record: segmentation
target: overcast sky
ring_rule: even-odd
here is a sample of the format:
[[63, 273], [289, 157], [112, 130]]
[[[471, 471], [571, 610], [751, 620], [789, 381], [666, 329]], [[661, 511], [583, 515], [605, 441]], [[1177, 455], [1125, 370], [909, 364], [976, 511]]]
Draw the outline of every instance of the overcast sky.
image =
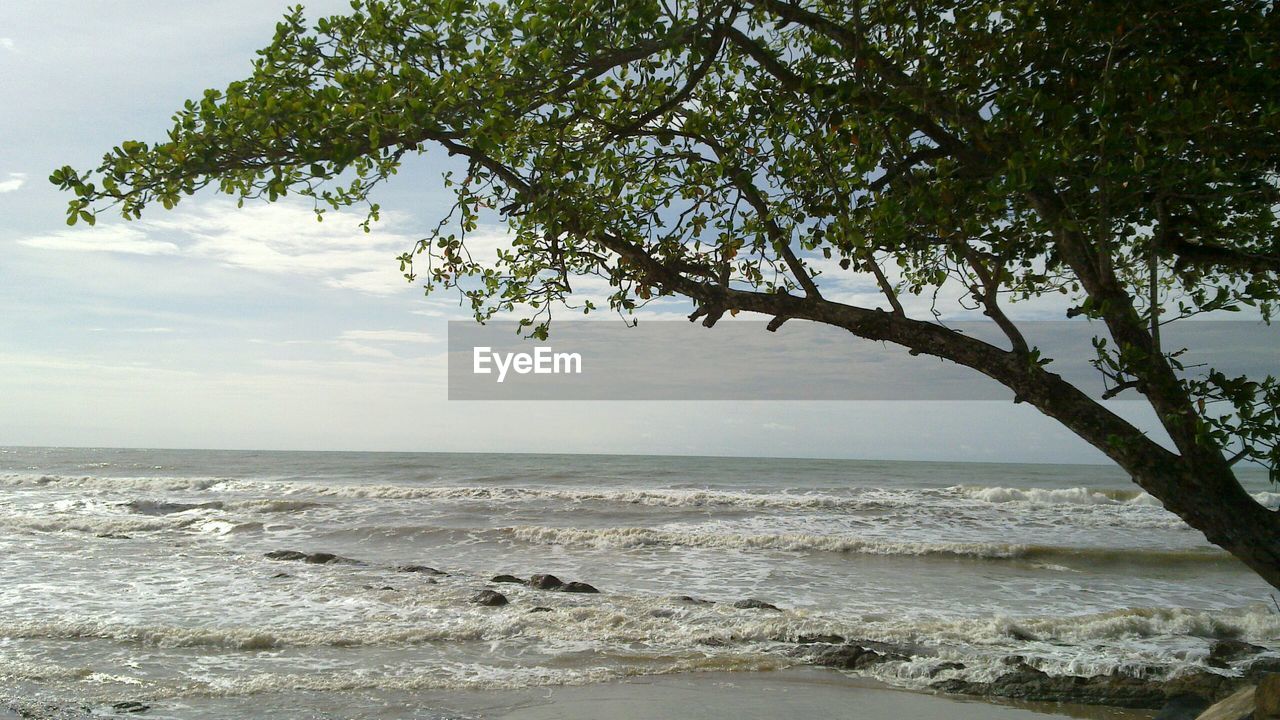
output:
[[[63, 163], [84, 169], [122, 139], [161, 139], [181, 101], [245, 75], [254, 50], [266, 44], [289, 1], [223, 0], [214, 3], [11, 0], [0, 5], [0, 444], [297, 449], [617, 452], [1100, 463], [1102, 456], [1030, 408], [999, 403], [833, 403], [766, 402], [470, 403], [446, 400], [446, 321], [464, 317], [447, 297], [429, 299], [403, 281], [394, 259], [442, 215], [447, 198], [438, 181], [447, 161], [436, 154], [416, 159], [378, 197], [388, 212], [371, 235], [360, 232], [355, 215], [332, 215], [318, 225], [305, 207], [285, 203], [236, 209], [228, 197], [200, 194], [169, 213], [155, 207], [140, 223], [103, 218], [94, 229], [64, 226], [65, 202], [45, 178]], [[343, 11], [346, 2], [307, 2], [310, 16]], [[1121, 412], [1150, 427], [1138, 404], [1126, 404]], [[842, 289], [851, 296], [867, 290], [854, 284]]]

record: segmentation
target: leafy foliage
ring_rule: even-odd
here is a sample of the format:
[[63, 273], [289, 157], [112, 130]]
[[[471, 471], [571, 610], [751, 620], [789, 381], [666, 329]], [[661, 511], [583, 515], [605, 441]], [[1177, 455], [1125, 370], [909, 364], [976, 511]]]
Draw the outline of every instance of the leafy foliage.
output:
[[[819, 292], [823, 273], [870, 273], [896, 317], [904, 316], [900, 294], [930, 294], [953, 282], [1004, 329], [1027, 377], [1045, 379], [1044, 363], [1002, 309], [1009, 302], [1064, 292], [1078, 314], [1105, 323], [1112, 342], [1098, 342], [1098, 365], [1117, 387], [1145, 393], [1185, 457], [1205, 449], [1226, 461], [1255, 460], [1280, 468], [1275, 378], [1189, 377], [1158, 336], [1163, 322], [1247, 306], [1268, 322], [1280, 296], [1277, 208], [1280, 198], [1280, 21], [1270, 2], [1099, 3], [782, 0], [355, 0], [350, 14], [308, 24], [300, 7], [284, 18], [247, 79], [186, 103], [163, 143], [122, 142], [90, 173], [63, 167], [50, 180], [73, 193], [67, 222], [89, 221], [109, 206], [134, 219], [153, 202], [169, 208], [208, 184], [243, 200], [301, 195], [313, 199], [317, 211], [356, 205], [378, 219], [371, 193], [412, 155], [438, 147], [467, 161], [466, 177], [446, 177], [457, 202], [438, 227], [399, 259], [407, 278], [461, 290], [479, 319], [512, 310], [533, 311], [525, 323], [544, 335], [551, 307], [573, 302], [573, 279], [590, 274], [609, 280], [611, 307], [624, 312], [664, 294], [691, 296], [708, 322], [740, 308], [796, 316], [800, 297], [819, 319], [838, 315]], [[513, 242], [494, 264], [468, 254], [466, 237], [491, 216], [509, 222]], [[945, 356], [911, 325], [883, 337]], [[867, 320], [850, 328], [872, 337]]]

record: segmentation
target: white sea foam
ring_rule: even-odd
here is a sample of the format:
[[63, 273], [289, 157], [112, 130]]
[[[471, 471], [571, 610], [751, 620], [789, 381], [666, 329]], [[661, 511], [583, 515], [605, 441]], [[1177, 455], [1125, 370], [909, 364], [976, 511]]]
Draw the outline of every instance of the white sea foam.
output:
[[614, 549], [653, 547], [686, 547], [842, 553], [870, 555], [927, 556], [998, 560], [1018, 559], [1039, 561], [1142, 562], [1173, 564], [1212, 562], [1230, 562], [1228, 554], [1213, 549], [1171, 550], [1158, 549], [1070, 547], [1006, 543], [937, 542], [910, 542], [851, 536], [797, 533], [767, 534], [744, 534], [670, 530], [630, 527], [623, 528], [583, 529], [534, 526], [502, 527], [501, 532], [523, 542]]

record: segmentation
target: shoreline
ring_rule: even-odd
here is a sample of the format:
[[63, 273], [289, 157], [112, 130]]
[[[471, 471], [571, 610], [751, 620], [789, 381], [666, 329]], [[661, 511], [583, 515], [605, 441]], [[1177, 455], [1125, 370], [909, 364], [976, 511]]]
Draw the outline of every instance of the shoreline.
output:
[[261, 720], [302, 717], [297, 711], [325, 713], [321, 717], [452, 720], [635, 720], [676, 717], [685, 720], [773, 720], [778, 717], [821, 718], [851, 720], [1151, 720], [1156, 711], [1058, 703], [1023, 702], [991, 697], [951, 695], [897, 688], [869, 679], [849, 676], [835, 670], [805, 665], [773, 670], [741, 671], [708, 671], [645, 675], [588, 684], [541, 686], [513, 689], [432, 690], [386, 694], [341, 693], [328, 698], [330, 704], [316, 703], [314, 694], [303, 690], [271, 692], [236, 697], [208, 696], [144, 702], [128, 701], [105, 705], [74, 702], [14, 702], [12, 697], [0, 700], [0, 719], [63, 720], [108, 716], [135, 716], [163, 720], [196, 717], [212, 720]]
[[852, 720], [892, 720], [899, 718], [934, 720], [1145, 720], [1154, 717], [1154, 711], [1052, 703], [1025, 703], [986, 697], [948, 695], [897, 688], [872, 680], [847, 676], [837, 671], [805, 666], [769, 671], [741, 672], [708, 672], [645, 676], [589, 685], [543, 688], [540, 697], [485, 717], [500, 720], [589, 720], [596, 717], [620, 720], [661, 717], [679, 717], [691, 720], [732, 717], [738, 720], [766, 720], [782, 716], [841, 718]]

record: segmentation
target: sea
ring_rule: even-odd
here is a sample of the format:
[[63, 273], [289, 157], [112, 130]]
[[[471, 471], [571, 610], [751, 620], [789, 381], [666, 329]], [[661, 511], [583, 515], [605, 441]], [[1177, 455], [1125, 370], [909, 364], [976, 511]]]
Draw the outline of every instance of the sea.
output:
[[[948, 678], [993, 679], [1014, 655], [1050, 674], [1090, 675], [1114, 671], [1165, 676], [1199, 668], [1230, 675], [1240, 668], [1206, 663], [1213, 641], [1233, 637], [1280, 651], [1280, 609], [1270, 587], [1138, 489], [1115, 467], [796, 459], [564, 455], [214, 451], [0, 447], [0, 709], [18, 713], [71, 707], [110, 714], [117, 703], [143, 703], [149, 718], [330, 717], [483, 718], [483, 710], [456, 713], [421, 699], [433, 693], [548, 688], [675, 673], [760, 673], [794, 666], [797, 643], [824, 634], [919, 648], [918, 654], [867, 668], [868, 680], [914, 690]], [[502, 573], [524, 578], [540, 573], [593, 586], [599, 593], [567, 593], [489, 581]], [[1244, 483], [1260, 502], [1275, 508], [1280, 498], [1261, 471], [1245, 470]], [[342, 562], [323, 564], [267, 558], [279, 550], [335, 554]], [[501, 592], [510, 602], [498, 608], [470, 602], [483, 589]], [[734, 607], [749, 598], [777, 607]]]

